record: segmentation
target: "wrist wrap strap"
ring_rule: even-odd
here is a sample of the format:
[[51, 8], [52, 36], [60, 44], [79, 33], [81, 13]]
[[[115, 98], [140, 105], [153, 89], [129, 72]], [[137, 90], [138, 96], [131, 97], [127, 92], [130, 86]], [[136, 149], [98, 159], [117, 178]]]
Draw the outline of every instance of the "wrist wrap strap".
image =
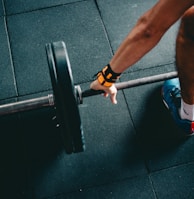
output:
[[120, 77], [121, 73], [116, 73], [113, 71], [112, 70], [110, 66], [110, 64], [106, 64], [108, 65], [106, 66], [102, 69], [103, 70], [97, 73], [97, 78], [100, 84], [104, 86], [109, 87], [113, 85], [113, 83], [115, 83], [119, 77]]

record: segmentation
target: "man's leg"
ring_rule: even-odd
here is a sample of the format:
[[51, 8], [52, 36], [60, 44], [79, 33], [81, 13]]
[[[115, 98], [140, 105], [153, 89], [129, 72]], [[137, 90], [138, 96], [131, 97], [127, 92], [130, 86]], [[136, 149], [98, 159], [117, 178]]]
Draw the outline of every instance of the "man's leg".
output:
[[176, 61], [179, 78], [177, 78], [165, 81], [163, 88], [163, 99], [165, 104], [172, 114], [173, 117], [178, 126], [184, 130], [188, 134], [194, 134], [194, 6], [185, 12], [182, 18], [180, 27], [177, 38], [176, 45]]
[[180, 114], [182, 119], [187, 119], [193, 121], [194, 121], [194, 6], [193, 6], [185, 12], [182, 18], [180, 27], [179, 32], [177, 37], [176, 48], [176, 62], [179, 75], [181, 90], [182, 101]]

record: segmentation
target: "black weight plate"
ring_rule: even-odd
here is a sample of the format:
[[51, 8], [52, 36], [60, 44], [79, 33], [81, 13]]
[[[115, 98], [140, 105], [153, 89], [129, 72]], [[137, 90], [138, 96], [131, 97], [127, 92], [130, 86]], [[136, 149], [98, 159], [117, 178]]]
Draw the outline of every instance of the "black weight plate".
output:
[[64, 120], [62, 111], [64, 111], [63, 104], [60, 99], [60, 94], [57, 93], [61, 92], [59, 87], [58, 84], [57, 76], [56, 71], [55, 61], [51, 44], [47, 44], [46, 47], [47, 58], [49, 67], [50, 74], [53, 90], [54, 97], [55, 101], [55, 105], [57, 114], [57, 119], [60, 125], [60, 128], [64, 142], [64, 146], [67, 153], [69, 154], [73, 152], [73, 143], [72, 136], [69, 134], [70, 132], [66, 130], [66, 128], [64, 124], [65, 121], [62, 120]]
[[64, 108], [65, 112], [63, 112], [63, 116], [65, 120], [66, 129], [72, 137], [73, 139], [73, 152], [76, 152], [75, 153], [84, 151], [84, 136], [81, 121], [80, 115], [77, 103], [76, 96], [76, 90], [75, 90], [73, 78], [69, 59], [65, 44], [64, 42], [56, 42], [52, 44], [56, 65], [56, 69], [58, 80], [59, 85], [61, 89], [61, 99], [64, 104]]
[[59, 121], [60, 127], [62, 129], [66, 151], [67, 153], [78, 152], [82, 152], [84, 149], [84, 140], [82, 126], [78, 107], [76, 97], [76, 93], [73, 81], [73, 77], [67, 52], [64, 42], [60, 41], [61, 42], [55, 42], [51, 44], [47, 45], [47, 50], [50, 49], [50, 58], [49, 65], [51, 76], [53, 88], [55, 99], [57, 113], [57, 117]]

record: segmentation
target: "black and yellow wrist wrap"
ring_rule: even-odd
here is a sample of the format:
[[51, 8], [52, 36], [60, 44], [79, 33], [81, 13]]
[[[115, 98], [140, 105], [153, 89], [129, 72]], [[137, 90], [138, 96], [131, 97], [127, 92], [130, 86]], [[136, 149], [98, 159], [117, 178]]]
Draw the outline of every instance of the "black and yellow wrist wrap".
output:
[[112, 70], [110, 64], [108, 64], [101, 70], [103, 71], [98, 72], [97, 75], [97, 79], [100, 84], [107, 87], [111, 87], [117, 80], [120, 77], [121, 73], [116, 73], [113, 71]]

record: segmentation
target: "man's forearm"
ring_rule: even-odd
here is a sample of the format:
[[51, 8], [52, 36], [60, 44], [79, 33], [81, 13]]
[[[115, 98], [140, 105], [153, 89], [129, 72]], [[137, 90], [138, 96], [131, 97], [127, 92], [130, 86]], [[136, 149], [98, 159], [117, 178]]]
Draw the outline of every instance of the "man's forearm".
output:
[[[149, 10], [142, 16], [140, 18], [135, 26], [122, 43], [111, 60], [110, 63], [113, 71], [117, 73], [121, 73], [129, 67], [131, 66], [144, 56], [148, 52], [157, 44], [163, 35], [173, 23], [177, 21], [185, 11], [188, 8], [193, 4], [193, 0], [181, 1], [181, 3], [177, 4], [176, 0], [161, 0]], [[176, 9], [173, 8], [176, 6]]]
[[157, 44], [165, 32], [166, 31], [160, 31], [160, 29], [156, 30], [156, 31], [145, 21], [144, 21], [144, 17], [140, 18], [138, 22], [122, 43], [111, 60], [110, 63], [112, 70], [118, 73], [121, 73], [129, 67], [131, 66], [139, 60]]
[[[156, 45], [160, 39], [162, 35], [158, 35], [150, 36], [147, 37], [142, 35], [142, 38], [141, 36], [138, 38], [132, 34], [133, 35], [130, 35], [126, 38], [118, 49], [113, 57], [110, 62], [113, 72], [114, 71], [117, 73], [121, 73], [134, 64], [140, 59]], [[134, 28], [134, 35], [136, 31]]]

